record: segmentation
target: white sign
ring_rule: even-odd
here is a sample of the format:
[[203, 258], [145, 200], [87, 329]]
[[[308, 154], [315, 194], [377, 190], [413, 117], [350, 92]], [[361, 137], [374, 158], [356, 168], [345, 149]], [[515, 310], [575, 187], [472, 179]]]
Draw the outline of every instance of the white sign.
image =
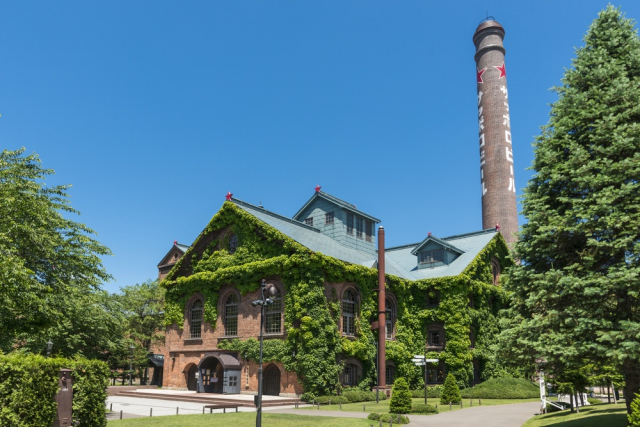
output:
[[415, 355], [414, 354], [413, 359], [425, 359], [425, 356], [423, 355]]

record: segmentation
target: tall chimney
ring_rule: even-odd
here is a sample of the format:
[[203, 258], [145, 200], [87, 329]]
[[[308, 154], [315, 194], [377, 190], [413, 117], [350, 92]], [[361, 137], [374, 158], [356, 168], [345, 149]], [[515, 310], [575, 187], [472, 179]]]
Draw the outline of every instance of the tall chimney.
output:
[[512, 142], [505, 62], [504, 63], [505, 50], [503, 46], [504, 28], [494, 20], [488, 19], [478, 26], [473, 37], [476, 50], [475, 58], [476, 66], [478, 118], [479, 122], [479, 143], [483, 229], [495, 228], [500, 230], [510, 247], [515, 242], [518, 225], [515, 179], [514, 175]]
[[386, 324], [385, 320], [386, 310], [385, 301], [386, 303], [385, 292], [385, 234], [383, 226], [380, 226], [378, 232], [378, 300], [378, 331], [379, 335], [378, 346], [378, 383], [380, 388], [384, 388], [386, 385], [385, 369], [386, 365], [385, 357], [386, 335]]

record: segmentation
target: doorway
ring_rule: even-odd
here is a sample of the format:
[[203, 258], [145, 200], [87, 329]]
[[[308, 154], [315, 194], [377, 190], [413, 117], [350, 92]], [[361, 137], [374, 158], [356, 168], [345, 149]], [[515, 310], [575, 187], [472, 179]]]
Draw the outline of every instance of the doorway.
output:
[[187, 377], [187, 389], [191, 391], [197, 391], [197, 378], [196, 380], [197, 367], [195, 364], [191, 364], [186, 373]]
[[279, 369], [276, 365], [272, 364], [266, 368], [264, 372], [263, 393], [265, 395], [279, 396], [280, 392], [280, 386], [281, 374]]

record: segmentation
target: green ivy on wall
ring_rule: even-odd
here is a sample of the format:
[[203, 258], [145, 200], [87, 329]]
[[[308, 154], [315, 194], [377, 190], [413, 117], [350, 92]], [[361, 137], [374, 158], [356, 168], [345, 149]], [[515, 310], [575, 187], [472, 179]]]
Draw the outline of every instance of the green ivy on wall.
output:
[[[165, 318], [167, 326], [175, 324], [182, 329], [188, 301], [197, 293], [204, 297], [204, 319], [215, 328], [219, 293], [222, 287], [231, 285], [243, 295], [259, 290], [261, 278], [277, 278], [285, 286], [284, 319], [286, 338], [265, 340], [264, 362], [281, 362], [286, 370], [295, 371], [306, 392], [318, 395], [328, 394], [340, 389], [339, 377], [342, 367], [337, 361], [349, 357], [357, 358], [363, 366], [360, 388], [370, 388], [375, 382], [376, 335], [371, 331], [369, 323], [377, 319], [377, 271], [360, 265], [352, 265], [310, 250], [228, 201], [212, 219], [193, 245], [179, 261], [162, 283], [166, 289]], [[424, 384], [422, 370], [411, 363], [411, 356], [425, 353], [426, 327], [434, 323], [444, 323], [446, 345], [442, 351], [429, 353], [428, 357], [443, 360], [462, 385], [467, 385], [473, 378], [472, 360], [480, 361], [484, 377], [496, 374], [501, 368], [494, 358], [493, 343], [498, 330], [498, 311], [506, 299], [501, 287], [493, 285], [491, 261], [495, 256], [504, 271], [512, 264], [503, 237], [498, 233], [459, 276], [411, 281], [387, 275], [387, 288], [397, 299], [396, 339], [386, 342], [386, 357], [395, 363], [397, 375], [406, 378], [414, 388]], [[341, 307], [340, 298], [333, 288], [328, 299], [325, 292], [326, 283], [353, 283], [359, 290], [359, 315], [356, 320], [356, 335], [354, 339], [343, 337], [338, 329]], [[258, 361], [258, 340], [251, 338], [247, 340], [222, 340], [218, 348], [238, 351], [242, 357]], [[426, 307], [426, 293], [440, 290], [440, 304], [436, 307]], [[238, 246], [234, 254], [229, 254], [228, 241], [234, 233], [238, 238]], [[475, 333], [475, 348], [471, 349], [469, 332], [472, 328]], [[469, 297], [473, 297], [474, 307], [469, 306]]]

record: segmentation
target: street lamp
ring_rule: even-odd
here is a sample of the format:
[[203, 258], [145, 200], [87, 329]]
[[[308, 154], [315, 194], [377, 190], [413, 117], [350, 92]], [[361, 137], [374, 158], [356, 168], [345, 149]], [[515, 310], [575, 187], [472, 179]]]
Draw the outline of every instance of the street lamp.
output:
[[132, 343], [129, 348], [131, 351], [130, 361], [129, 380], [129, 385], [132, 386], [132, 365], [134, 353], [135, 346]]
[[53, 343], [50, 338], [46, 344], [47, 346], [47, 357], [50, 357], [53, 345]]
[[428, 375], [427, 373], [428, 369], [427, 364], [430, 363], [438, 363], [440, 359], [426, 359], [426, 356], [422, 355], [414, 355], [413, 359], [412, 360], [416, 366], [424, 366], [425, 370], [425, 394], [424, 396], [425, 400], [425, 404], [427, 404], [427, 395]]
[[273, 299], [265, 297], [265, 290], [269, 296], [273, 297], [277, 294], [277, 290], [274, 285], [271, 285], [267, 288], [265, 279], [262, 279], [261, 288], [261, 299], [252, 302], [253, 307], [261, 306], [260, 327], [260, 350], [259, 357], [258, 380], [258, 394], [255, 398], [254, 403], [257, 408], [256, 423], [256, 427], [261, 427], [262, 399], [262, 391], [263, 371], [262, 367], [263, 361], [263, 340], [264, 318], [265, 307], [268, 305], [273, 304]]

